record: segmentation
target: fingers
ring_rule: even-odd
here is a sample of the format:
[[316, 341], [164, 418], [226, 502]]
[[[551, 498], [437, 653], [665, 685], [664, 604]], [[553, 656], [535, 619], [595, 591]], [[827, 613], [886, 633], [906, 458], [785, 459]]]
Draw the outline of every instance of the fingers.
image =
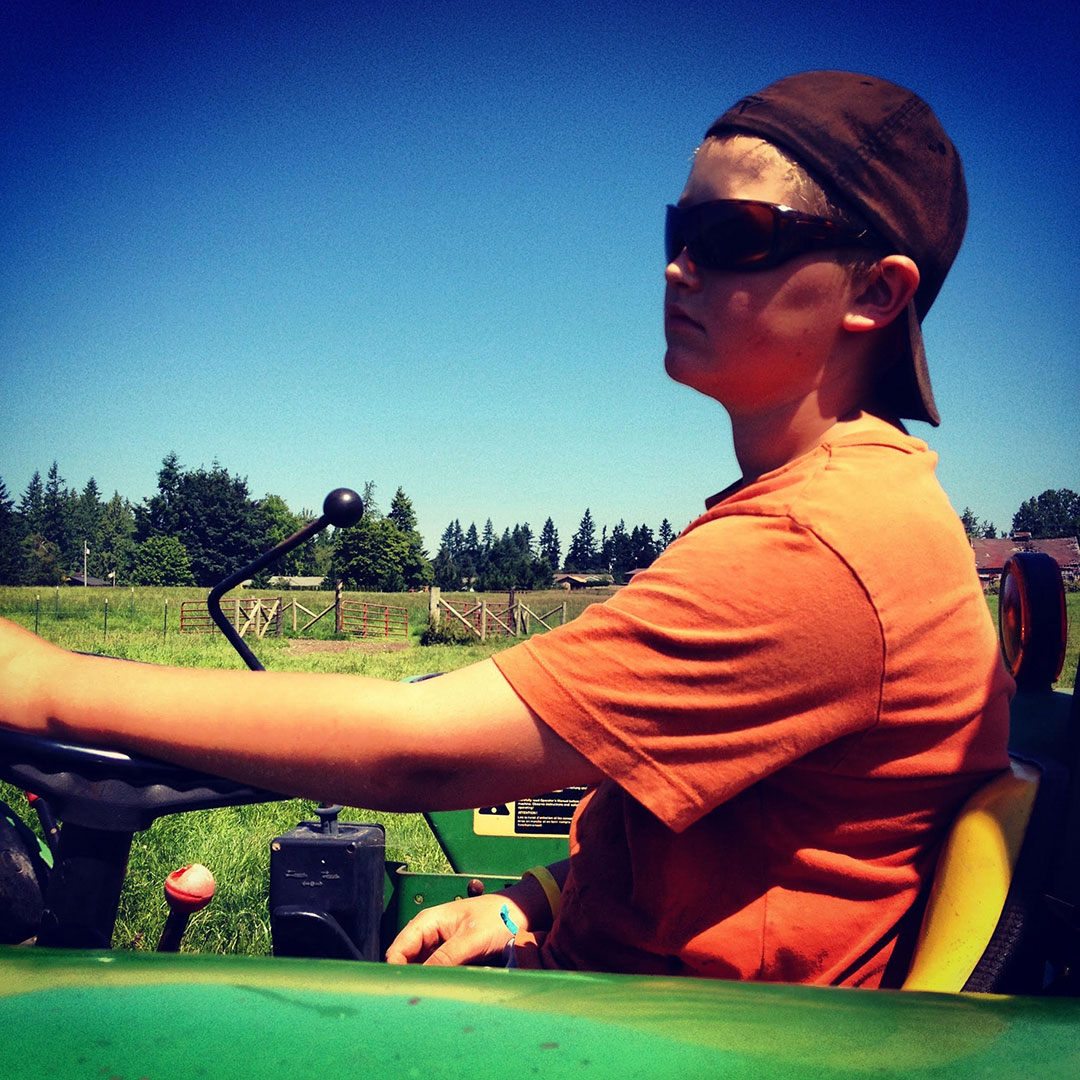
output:
[[412, 919], [399, 933], [386, 951], [386, 962], [392, 964], [423, 963], [444, 941], [440, 920], [438, 916], [439, 908], [432, 908], [422, 912]]
[[499, 915], [505, 898], [495, 895], [458, 901], [424, 910], [406, 925], [387, 949], [386, 961], [391, 964], [423, 963], [435, 966], [456, 966], [470, 963], [501, 962], [501, 955], [511, 935]]

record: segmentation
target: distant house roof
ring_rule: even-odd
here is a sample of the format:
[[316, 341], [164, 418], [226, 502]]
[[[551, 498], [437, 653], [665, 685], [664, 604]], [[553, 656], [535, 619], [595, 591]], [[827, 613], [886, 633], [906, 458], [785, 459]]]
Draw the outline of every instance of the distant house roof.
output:
[[66, 580], [68, 584], [75, 586], [87, 586], [94, 587], [107, 585], [105, 581], [89, 575], [76, 574], [72, 574]]
[[1025, 551], [1034, 551], [1050, 555], [1063, 568], [1075, 569], [1080, 567], [1080, 549], [1077, 538], [1071, 537], [1041, 540], [1033, 540], [1024, 534], [1007, 538], [985, 539], [971, 539], [977, 568], [980, 573], [991, 574], [1000, 573], [1006, 561], [1014, 554]]
[[556, 585], [565, 584], [572, 588], [577, 588], [591, 586], [609, 585], [613, 583], [612, 575], [605, 573], [568, 573], [564, 572], [553, 574], [553, 580]]
[[269, 579], [271, 585], [282, 587], [295, 588], [306, 588], [317, 589], [321, 587], [324, 580], [322, 576], [274, 576]]

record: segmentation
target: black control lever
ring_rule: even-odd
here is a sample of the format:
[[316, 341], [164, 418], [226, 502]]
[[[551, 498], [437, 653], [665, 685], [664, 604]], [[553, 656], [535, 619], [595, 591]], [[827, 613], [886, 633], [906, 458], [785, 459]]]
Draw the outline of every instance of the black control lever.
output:
[[330, 492], [324, 500], [323, 514], [274, 547], [222, 581], [210, 591], [207, 601], [208, 609], [216, 624], [251, 670], [256, 671], [265, 670], [230, 621], [224, 616], [220, 604], [221, 597], [241, 582], [253, 576], [276, 560], [328, 526], [346, 527], [358, 524], [363, 514], [363, 502], [356, 492], [347, 488], [339, 488]]

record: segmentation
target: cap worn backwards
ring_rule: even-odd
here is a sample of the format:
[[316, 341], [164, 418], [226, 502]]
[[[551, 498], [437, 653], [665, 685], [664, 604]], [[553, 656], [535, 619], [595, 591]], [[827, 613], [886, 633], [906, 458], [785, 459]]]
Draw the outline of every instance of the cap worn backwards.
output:
[[907, 311], [907, 330], [897, 362], [883, 374], [876, 392], [884, 405], [898, 417], [940, 423], [927, 368], [920, 323], [932, 304], [959, 249], [967, 222], [967, 195], [960, 156], [928, 105], [911, 91], [876, 77], [841, 71], [815, 71], [789, 76], [739, 101], [709, 128], [706, 137], [738, 132], [755, 135], [783, 150], [806, 168], [835, 200], [859, 213], [886, 245], [914, 260], [920, 271], [920, 285]]

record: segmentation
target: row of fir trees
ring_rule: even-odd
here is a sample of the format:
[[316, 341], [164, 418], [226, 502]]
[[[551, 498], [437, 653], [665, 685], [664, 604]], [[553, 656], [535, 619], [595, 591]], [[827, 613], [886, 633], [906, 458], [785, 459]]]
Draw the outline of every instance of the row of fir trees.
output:
[[[294, 514], [280, 495], [252, 499], [245, 479], [232, 475], [216, 461], [208, 468], [186, 469], [172, 452], [162, 462], [155, 495], [135, 505], [116, 492], [106, 500], [92, 477], [81, 490], [68, 486], [54, 461], [44, 481], [37, 472], [16, 503], [0, 479], [0, 585], [57, 585], [81, 575], [111, 584], [212, 586], [317, 517], [308, 509]], [[489, 518], [481, 534], [473, 523], [464, 531], [456, 520], [446, 528], [434, 559], [425, 552], [410, 498], [398, 488], [385, 515], [376, 504], [374, 483], [367, 483], [363, 493], [365, 514], [358, 526], [324, 531], [293, 550], [255, 581], [263, 586], [269, 574], [323, 579], [328, 585], [340, 580], [349, 589], [386, 592], [418, 589], [434, 584], [451, 591], [548, 588], [560, 566], [568, 572], [610, 573], [616, 581], [651, 563], [675, 535], [666, 519], [656, 535], [644, 524], [628, 530], [623, 522], [598, 534], [587, 509], [562, 561], [559, 536], [549, 517], [537, 539], [527, 522], [497, 534]]]
[[617, 582], [625, 580], [632, 572], [650, 565], [675, 537], [670, 523], [665, 519], [656, 535], [647, 525], [634, 526], [629, 532], [622, 520], [609, 532], [604, 526], [598, 539], [591, 511], [587, 508], [562, 562], [560, 538], [551, 518], [547, 518], [537, 540], [528, 522], [519, 524], [497, 536], [491, 520], [487, 520], [481, 534], [472, 523], [464, 531], [456, 518], [444, 531], [433, 563], [434, 583], [447, 590], [470, 588], [480, 591], [497, 591], [511, 587], [542, 588], [551, 586], [553, 576], [561, 567], [567, 573], [608, 574]]

